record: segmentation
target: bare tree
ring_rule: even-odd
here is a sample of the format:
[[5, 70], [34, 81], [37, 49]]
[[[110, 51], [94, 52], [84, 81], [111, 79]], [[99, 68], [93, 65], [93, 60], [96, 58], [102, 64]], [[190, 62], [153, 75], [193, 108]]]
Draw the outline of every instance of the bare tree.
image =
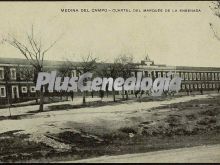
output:
[[[83, 73], [90, 72], [94, 72], [97, 67], [97, 61], [98, 59], [94, 57], [93, 58], [91, 54], [89, 54], [86, 58], [82, 58], [83, 62], [80, 63], [80, 68], [82, 69]], [[87, 92], [83, 91], [83, 104], [87, 103], [86, 102], [85, 97], [86, 99], [86, 93]], [[93, 96], [93, 93], [92, 94]]]
[[[30, 65], [32, 65], [35, 71], [34, 81], [36, 84], [36, 81], [38, 73], [43, 71], [44, 69], [44, 60], [45, 56], [50, 49], [57, 43], [58, 39], [53, 42], [48, 46], [47, 47], [43, 46], [42, 41], [41, 43], [41, 38], [35, 36], [34, 29], [33, 25], [32, 25], [30, 33], [26, 33], [26, 35], [27, 43], [22, 42], [20, 41], [12, 35], [10, 35], [9, 33], [8, 38], [4, 39], [4, 42], [6, 42], [18, 50], [19, 50], [22, 55], [26, 58]], [[44, 99], [44, 97], [43, 86], [39, 92], [40, 98], [40, 100], [39, 111], [43, 111]]]
[[[93, 72], [95, 71], [97, 67], [97, 63], [98, 59], [94, 57], [90, 54], [86, 57], [82, 57], [82, 62], [80, 62], [78, 67], [77, 67], [73, 64], [72, 63], [72, 68], [75, 68], [76, 71], [80, 73]], [[86, 102], [86, 91], [83, 91], [83, 104], [87, 103]]]
[[6, 93], [8, 105], [8, 108], [10, 117], [12, 116], [11, 113], [11, 109], [10, 111], [11, 105], [11, 101], [10, 97], [11, 97], [9, 90], [10, 90], [9, 86], [10, 76], [10, 70], [11, 69], [7, 68], [4, 73], [5, 82], [6, 86]]
[[[109, 73], [109, 77], [113, 77], [111, 78], [115, 79], [120, 76], [120, 74], [121, 64], [119, 63], [113, 62], [115, 63], [110, 64], [108, 68], [109, 68], [108, 75]], [[113, 101], [116, 102], [116, 99], [114, 87], [113, 86], [112, 93], [113, 97]]]
[[[212, 6], [210, 6], [210, 7], [214, 13], [214, 15], [216, 15], [219, 19], [220, 17], [220, 1], [219, 0], [217, 1], [212, 2]], [[210, 26], [213, 32], [215, 38], [219, 41], [220, 41], [220, 36], [216, 30], [215, 29], [212, 23], [210, 23]], [[201, 89], [201, 94], [203, 94], [202, 87]], [[219, 93], [220, 88], [219, 86], [218, 91]]]
[[[132, 76], [131, 71], [132, 70], [135, 68], [135, 65], [133, 61], [133, 57], [131, 54], [130, 56], [125, 54], [120, 55], [117, 59], [116, 57], [115, 62], [117, 64], [119, 75], [120, 73], [120, 76], [124, 78], [125, 79], [126, 79]], [[128, 98], [128, 91], [125, 91], [126, 97], [126, 101]], [[124, 85], [123, 87], [122, 90], [123, 88], [122, 95], [124, 99]]]
[[[211, 3], [213, 4], [210, 6], [210, 7], [214, 13], [214, 15], [216, 15], [219, 19], [220, 17], [220, 1], [215, 1]], [[212, 23], [210, 23], [211, 30], [212, 30], [215, 37], [219, 42], [220, 40], [220, 36], [216, 30], [215, 29]]]
[[[95, 76], [106, 77], [111, 77], [110, 70], [109, 66], [111, 65], [105, 62], [99, 62], [101, 63], [97, 66], [95, 74], [97, 75]], [[104, 93], [105, 93], [104, 91], [100, 91], [100, 96], [103, 97], [104, 97]], [[107, 85], [105, 91], [106, 89], [107, 98], [109, 93], [108, 89], [108, 85]]]
[[[19, 69], [20, 79], [25, 81], [27, 85], [28, 90], [30, 88], [29, 82], [32, 81], [33, 81], [34, 77], [34, 71], [32, 67], [31, 66], [31, 65], [27, 66], [21, 66], [17, 69]], [[28, 96], [30, 96], [30, 92], [28, 91]]]
[[[58, 76], [62, 77], [63, 78], [67, 76], [70, 76], [72, 69], [72, 63], [69, 61], [67, 61], [63, 63], [58, 69]], [[61, 91], [60, 96], [62, 101], [62, 98], [63, 94], [67, 94], [66, 95], [68, 101], [68, 92], [66, 91]], [[74, 94], [75, 93], [71, 92], [72, 96], [71, 94], [72, 102], [73, 100]]]

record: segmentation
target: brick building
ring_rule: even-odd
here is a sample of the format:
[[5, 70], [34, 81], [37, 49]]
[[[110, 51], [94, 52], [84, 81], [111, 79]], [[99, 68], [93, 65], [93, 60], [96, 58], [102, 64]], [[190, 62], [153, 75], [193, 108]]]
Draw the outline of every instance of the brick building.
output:
[[[203, 91], [212, 90], [218, 90], [220, 86], [220, 68], [212, 67], [199, 67], [177, 66], [171, 66], [154, 64], [154, 62], [148, 56], [139, 63], [135, 63], [135, 69], [131, 71], [136, 77], [136, 72], [142, 72], [144, 76], [153, 78], [166, 76], [166, 73], [171, 72], [177, 75], [183, 79], [181, 86], [181, 91], [198, 91], [202, 89]], [[12, 102], [23, 101], [32, 99], [36, 98], [36, 95], [34, 79], [34, 72], [33, 67], [29, 65], [28, 61], [26, 59], [4, 58], [0, 58], [0, 104], [8, 103], [8, 98]], [[56, 70], [65, 65], [66, 65], [64, 61], [44, 61], [44, 68], [49, 71]], [[71, 76], [79, 76], [80, 74], [79, 69], [75, 68], [79, 67], [79, 63], [74, 62], [74, 68], [71, 69]]]

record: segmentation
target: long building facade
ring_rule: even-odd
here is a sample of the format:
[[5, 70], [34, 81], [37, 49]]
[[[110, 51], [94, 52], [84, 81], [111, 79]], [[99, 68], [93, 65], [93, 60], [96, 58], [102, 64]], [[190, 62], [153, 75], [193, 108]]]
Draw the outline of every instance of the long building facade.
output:
[[[190, 91], [199, 91], [201, 90], [206, 91], [215, 90], [219, 90], [220, 86], [220, 68], [212, 67], [198, 67], [178, 66], [174, 66], [160, 65], [154, 64], [154, 61], [150, 60], [148, 56], [139, 63], [135, 63], [135, 69], [130, 71], [136, 76], [138, 72], [142, 72], [143, 76], [150, 77], [154, 79], [158, 77], [165, 77], [168, 72], [172, 72], [182, 78], [181, 92]], [[0, 104], [11, 103], [21, 101], [30, 100], [36, 98], [37, 94], [35, 90], [34, 75], [35, 77], [33, 67], [31, 67], [26, 59], [2, 58], [0, 58]], [[65, 65], [65, 61], [45, 61], [44, 64], [48, 71], [56, 70]], [[79, 63], [75, 62], [75, 67], [71, 69], [71, 76], [80, 76], [80, 69], [76, 69], [79, 65]]]
[[143, 74], [153, 78], [158, 77], [165, 77], [168, 72], [171, 72], [177, 75], [182, 78], [181, 89], [181, 91], [185, 91], [189, 90], [190, 91], [197, 91], [201, 90], [201, 89], [205, 91], [218, 90], [220, 87], [220, 68], [214, 67], [199, 67], [179, 66], [175, 66], [159, 65], [155, 65], [154, 62], [149, 59], [149, 57], [146, 57], [146, 59], [142, 61], [139, 67], [139, 71], [143, 71]]

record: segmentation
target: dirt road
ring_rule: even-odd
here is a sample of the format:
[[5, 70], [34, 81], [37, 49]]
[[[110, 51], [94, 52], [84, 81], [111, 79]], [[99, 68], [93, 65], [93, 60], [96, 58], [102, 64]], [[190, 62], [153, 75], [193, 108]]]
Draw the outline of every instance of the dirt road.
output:
[[215, 163], [220, 162], [220, 145], [210, 145], [208, 146], [201, 146], [186, 148], [176, 149], [151, 152], [136, 154], [130, 154], [115, 156], [104, 156], [97, 158], [80, 160], [78, 161], [74, 161], [64, 162], [67, 163], [105, 163], [117, 163], [160, 163], [164, 162], [165, 163], [175, 163], [173, 162], [180, 163], [196, 163], [194, 162], [201, 163], [207, 162], [211, 163]]
[[[162, 145], [163, 149], [173, 148], [177, 148], [193, 146], [205, 144], [220, 144], [218, 133], [214, 132], [214, 135], [204, 134], [210, 131], [217, 131], [220, 127], [219, 119], [220, 115], [219, 110], [220, 106], [218, 94], [209, 94], [205, 95], [185, 96], [157, 101], [136, 102], [131, 100], [125, 103], [108, 104], [104, 106], [93, 106], [81, 108], [81, 107], [57, 109], [50, 111], [51, 106], [63, 106], [75, 105], [82, 100], [79, 99], [74, 102], [70, 101], [45, 105], [45, 111], [40, 113], [36, 113], [38, 106], [31, 106], [11, 108], [12, 115], [19, 118], [3, 118], [8, 115], [8, 109], [1, 109], [0, 132], [1, 148], [6, 151], [0, 157], [0, 161], [6, 161], [26, 159], [35, 158], [35, 151], [41, 157], [45, 157], [45, 153], [48, 155], [45, 161], [54, 161], [56, 156], [54, 153], [71, 153], [73, 149], [77, 154], [75, 160], [80, 159], [87, 158], [91, 156], [95, 157], [103, 155], [124, 154], [160, 150]], [[139, 162], [152, 162], [158, 159], [158, 156], [146, 159], [140, 156]], [[58, 159], [58, 161], [74, 161], [72, 155]], [[187, 136], [187, 141], [183, 135], [186, 133], [197, 137]], [[175, 161], [175, 158], [168, 158], [163, 161]], [[123, 157], [118, 160], [112, 159], [108, 161], [124, 161]], [[100, 147], [97, 151], [94, 151], [94, 144]], [[156, 135], [162, 135], [167, 138], [160, 139]], [[176, 135], [179, 137], [171, 139], [167, 135], [172, 136]], [[198, 131], [204, 132], [200, 138]], [[197, 155], [202, 158], [206, 158], [209, 156]], [[126, 161], [132, 161], [134, 160], [126, 157]], [[87, 101], [94, 101], [94, 99], [88, 98]], [[213, 158], [217, 152], [212, 153]], [[39, 150], [32, 150], [37, 147]], [[79, 149], [74, 147], [79, 145]], [[194, 161], [194, 157], [189, 159]], [[87, 153], [81, 152], [83, 150]], [[177, 156], [180, 161], [182, 160]], [[172, 104], [178, 104], [170, 106]], [[147, 141], [145, 137], [148, 137]], [[41, 149], [43, 146], [45, 149]]]

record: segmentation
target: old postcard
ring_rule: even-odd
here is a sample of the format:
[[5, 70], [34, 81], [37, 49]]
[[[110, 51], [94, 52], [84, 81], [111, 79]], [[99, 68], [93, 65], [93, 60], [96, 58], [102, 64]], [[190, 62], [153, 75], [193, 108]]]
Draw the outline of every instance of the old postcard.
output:
[[214, 1], [84, 1], [38, 1], [34, 2], [22, 1], [0, 2], [0, 151], [0, 162], [14, 162], [97, 163], [156, 163], [160, 162], [173, 163], [209, 162], [213, 163], [220, 162], [220, 51], [220, 1]]

